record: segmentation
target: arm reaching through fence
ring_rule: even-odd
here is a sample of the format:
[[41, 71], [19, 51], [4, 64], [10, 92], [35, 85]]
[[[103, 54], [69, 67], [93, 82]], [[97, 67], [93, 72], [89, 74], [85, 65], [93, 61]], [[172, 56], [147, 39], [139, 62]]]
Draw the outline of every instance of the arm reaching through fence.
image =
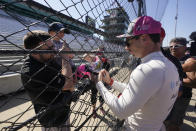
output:
[[[69, 58], [70, 59], [68, 54], [63, 54], [61, 55], [62, 59], [62, 74], [65, 76], [66, 80], [65, 84], [64, 85], [63, 90], [68, 90], [73, 91], [74, 89], [73, 79], [73, 75], [71, 66], [69, 62]], [[68, 51], [66, 44], [64, 43], [61, 49], [59, 50], [62, 51]]]

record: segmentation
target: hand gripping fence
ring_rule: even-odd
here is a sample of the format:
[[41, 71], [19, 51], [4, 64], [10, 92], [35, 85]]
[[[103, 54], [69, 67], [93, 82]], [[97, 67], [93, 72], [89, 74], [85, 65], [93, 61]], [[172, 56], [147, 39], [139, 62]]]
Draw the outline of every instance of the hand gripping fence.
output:
[[[44, 127], [49, 128], [58, 127], [55, 129], [60, 130], [64, 128], [68, 128], [72, 130], [121, 130], [123, 127], [123, 120], [120, 120], [114, 115], [96, 89], [96, 84], [92, 77], [96, 69], [89, 67], [92, 65], [88, 61], [84, 60], [84, 54], [99, 56], [102, 63], [100, 67], [108, 70], [112, 78], [118, 81], [127, 82], [131, 71], [137, 66], [138, 60], [126, 52], [124, 48], [124, 40], [114, 37], [124, 33], [130, 21], [141, 15], [146, 15], [145, 0], [54, 0], [1, 0], [0, 3], [0, 83], [1, 87], [0, 90], [0, 131], [33, 130], [38, 131]], [[70, 77], [65, 76], [65, 82], [72, 78], [77, 79], [74, 83], [74, 92], [65, 92], [53, 85], [52, 84], [58, 77], [63, 72], [63, 68], [59, 69], [56, 75], [46, 83], [43, 81], [35, 79], [42, 70], [46, 69], [57, 70], [53, 66], [49, 66], [51, 61], [45, 61], [43, 67], [35, 71], [35, 73], [29, 76], [27, 75], [28, 80], [25, 84], [21, 82], [22, 68], [24, 61], [32, 55], [37, 55], [41, 56], [53, 53], [55, 59], [63, 59], [61, 55], [73, 54], [71, 60], [72, 64], [66, 58], [64, 61], [72, 65], [72, 71], [73, 75]], [[32, 49], [24, 49], [23, 38], [29, 31], [33, 34], [33, 30], [42, 30], [48, 32], [49, 25], [54, 22], [60, 22], [66, 28], [70, 30], [70, 34], [65, 34], [61, 39], [58, 35], [59, 31], [48, 40], [58, 37], [62, 43], [66, 43], [70, 50], [61, 50], [53, 49], [51, 50], [39, 49], [43, 46], [47, 45], [47, 40], [37, 37], [44, 43]], [[44, 85], [44, 90], [34, 87], [39, 92], [32, 99], [25, 87], [29, 84], [30, 81]], [[53, 97], [51, 101], [46, 104], [40, 103], [39, 99], [47, 92], [51, 92], [52, 89], [57, 95]], [[56, 113], [54, 119], [48, 120], [48, 123], [54, 125], [44, 125], [40, 120], [48, 113]], [[66, 109], [67, 113], [63, 120], [65, 124], [54, 124], [62, 114]], [[82, 71], [78, 72], [78, 67], [85, 64], [86, 68]], [[38, 112], [36, 109], [39, 104], [43, 106]], [[62, 101], [58, 103], [58, 100], [63, 94]], [[118, 95], [112, 88], [110, 91]], [[87, 71], [91, 76], [85, 75]], [[82, 77], [77, 77], [80, 72]], [[46, 75], [45, 78], [50, 77]]]

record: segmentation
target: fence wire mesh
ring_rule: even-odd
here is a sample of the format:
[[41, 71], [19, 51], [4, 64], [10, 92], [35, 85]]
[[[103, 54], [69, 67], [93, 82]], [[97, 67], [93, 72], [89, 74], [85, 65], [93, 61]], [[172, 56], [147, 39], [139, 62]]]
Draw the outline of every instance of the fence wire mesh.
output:
[[[21, 66], [28, 57], [33, 54], [48, 54], [55, 53], [55, 59], [61, 57], [61, 54], [74, 54], [74, 57], [70, 60], [74, 63], [76, 70], [72, 69], [73, 74], [72, 79], [77, 72], [77, 68], [83, 65], [91, 66], [91, 64], [83, 59], [84, 54], [90, 54], [94, 56], [99, 55], [99, 59], [103, 58], [107, 60], [108, 70], [113, 79], [124, 82], [128, 80], [131, 72], [137, 64], [138, 60], [128, 54], [124, 48], [124, 40], [115, 38], [115, 36], [125, 33], [125, 32], [130, 21], [134, 19], [139, 15], [146, 15], [145, 0], [65, 0], [60, 0], [56, 1], [50, 0], [0, 0], [0, 7], [0, 70], [0, 130], [40, 130], [43, 126], [37, 119], [49, 110], [58, 110], [59, 107], [54, 108], [50, 102], [43, 111], [41, 110], [35, 114], [33, 101], [35, 102], [44, 91], [39, 94], [37, 94], [36, 99], [32, 100], [24, 88], [27, 83], [21, 83]], [[69, 119], [70, 122], [60, 126], [66, 127], [70, 127], [71, 130], [120, 130], [123, 121], [118, 119], [111, 111], [101, 98], [99, 94], [93, 92], [92, 88], [96, 89], [91, 78], [82, 76], [74, 84], [75, 90], [70, 97], [67, 97], [66, 106], [70, 104], [70, 110], [65, 119]], [[38, 47], [31, 49], [25, 49], [23, 43], [23, 37], [28, 32], [33, 32], [33, 30], [42, 30], [48, 32], [49, 25], [53, 22], [60, 22], [67, 28], [70, 30], [70, 34], [65, 34], [64, 38], [59, 38], [62, 42], [67, 43], [67, 45], [70, 49], [69, 51], [51, 50], [39, 50], [39, 48], [47, 44], [46, 40]], [[52, 38], [59, 37], [57, 32]], [[49, 62], [46, 62], [44, 68], [47, 68]], [[45, 88], [48, 88], [49, 83], [45, 83]], [[57, 73], [61, 73], [63, 69], [59, 69]], [[62, 91], [58, 91], [58, 95], [62, 95]], [[118, 93], [111, 89], [111, 92], [118, 94]], [[35, 79], [31, 75], [30, 80]], [[51, 101], [55, 101], [57, 96]], [[66, 79], [70, 79], [70, 77], [66, 77]], [[60, 108], [64, 108], [64, 106], [60, 106]], [[93, 97], [95, 100], [92, 102]], [[68, 104], [71, 100], [72, 102]]]

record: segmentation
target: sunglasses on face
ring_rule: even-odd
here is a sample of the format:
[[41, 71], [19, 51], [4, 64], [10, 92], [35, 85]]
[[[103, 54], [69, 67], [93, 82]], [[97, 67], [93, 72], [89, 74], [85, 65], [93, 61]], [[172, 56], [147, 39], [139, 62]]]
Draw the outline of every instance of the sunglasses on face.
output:
[[43, 49], [40, 50], [54, 50], [54, 45], [50, 46], [46, 46], [49, 48]]
[[126, 39], [125, 43], [128, 48], [130, 45], [129, 41], [134, 39], [138, 39], [140, 37], [138, 36], [135, 36], [127, 38]]
[[184, 47], [184, 45], [176, 44], [178, 45], [169, 46], [169, 48], [172, 48], [177, 49], [181, 47]]
[[54, 45], [52, 46], [48, 46], [48, 49], [46, 50], [54, 50]]

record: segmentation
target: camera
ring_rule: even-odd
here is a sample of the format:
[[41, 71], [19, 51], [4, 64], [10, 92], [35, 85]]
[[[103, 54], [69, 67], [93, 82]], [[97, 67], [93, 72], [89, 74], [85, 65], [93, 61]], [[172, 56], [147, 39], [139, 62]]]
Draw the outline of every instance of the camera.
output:
[[192, 56], [196, 56], [196, 41], [191, 40], [190, 42], [189, 40], [190, 48], [190, 55]]
[[190, 55], [192, 56], [196, 56], [196, 32], [192, 32], [190, 36], [189, 36], [191, 40], [189, 41], [190, 47]]

